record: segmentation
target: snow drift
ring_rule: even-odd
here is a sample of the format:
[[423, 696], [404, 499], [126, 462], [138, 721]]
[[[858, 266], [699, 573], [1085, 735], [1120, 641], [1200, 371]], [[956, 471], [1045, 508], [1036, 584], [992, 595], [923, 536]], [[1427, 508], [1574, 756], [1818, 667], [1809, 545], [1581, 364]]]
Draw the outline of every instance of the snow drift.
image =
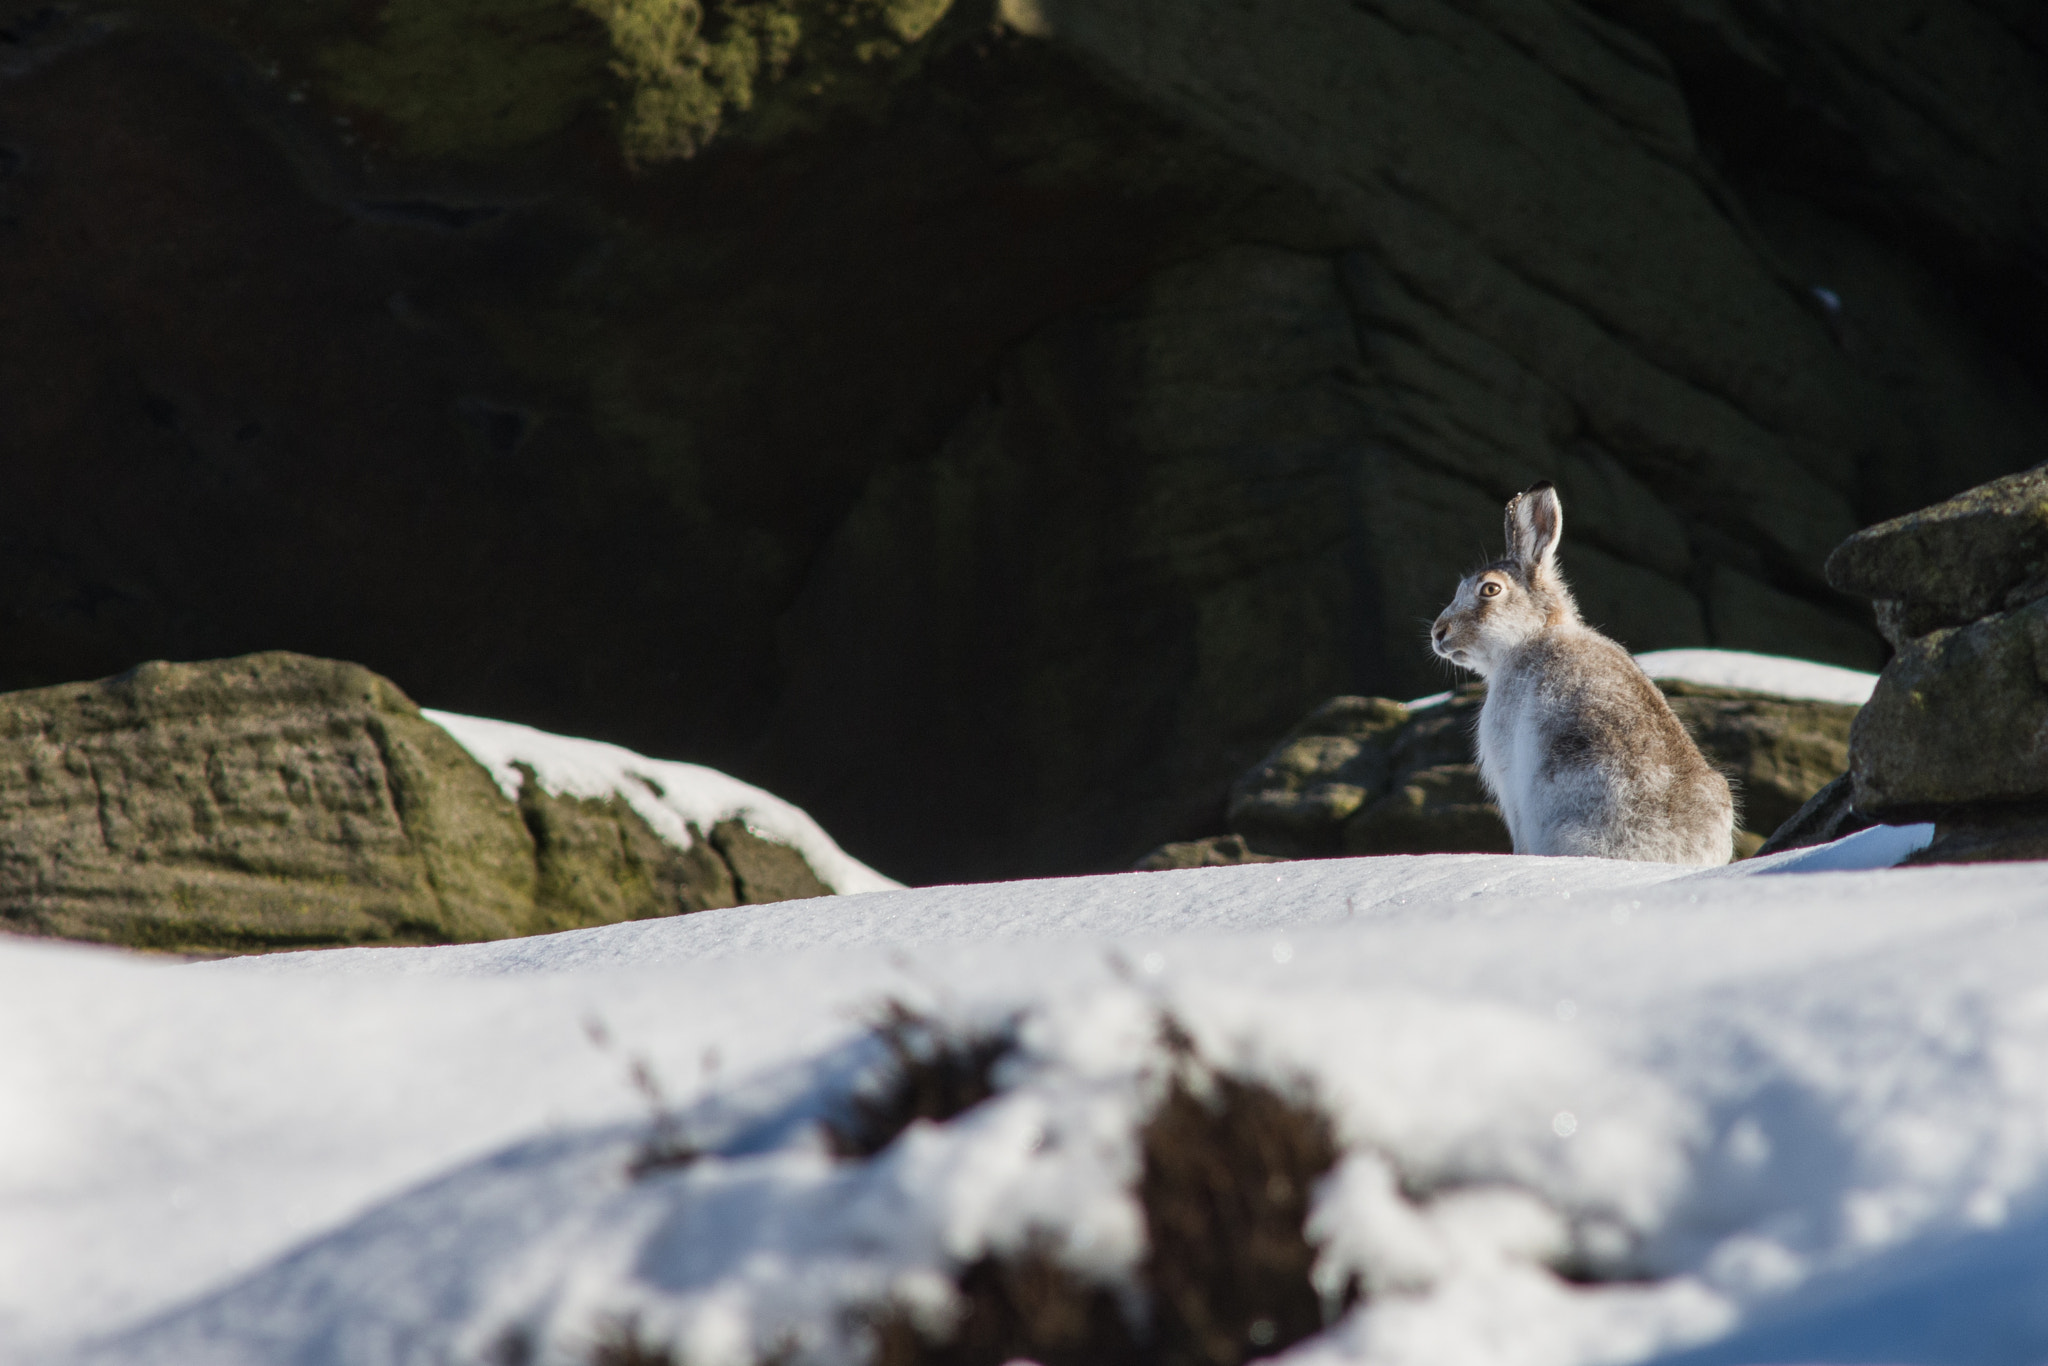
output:
[[[826, 1361], [860, 1353], [843, 1311], [895, 1300], [944, 1304], [948, 1275], [972, 1257], [1054, 1229], [1064, 1262], [1113, 1284], [1141, 1253], [1130, 1137], [1157, 1084], [1162, 1010], [1232, 1073], [1309, 1086], [1335, 1121], [1347, 1154], [1313, 1208], [1323, 1282], [1359, 1275], [1368, 1300], [1294, 1355], [1306, 1360], [1561, 1362], [1635, 1360], [1789, 1313], [1804, 1285], [1835, 1295], [1857, 1275], [2037, 1215], [2048, 1133], [2048, 899], [2032, 866], [1790, 874], [1792, 856], [1737, 874], [1485, 856], [1343, 861], [910, 892], [732, 911], [458, 949], [344, 951], [175, 968], [38, 945], [0, 953], [13, 1036], [42, 1039], [33, 1064], [8, 1063], [8, 1139], [6, 1343], [15, 1353], [127, 1362], [481, 1362], [514, 1329], [554, 1360], [580, 1360], [603, 1322], [629, 1311], [691, 1361], [741, 1361], [791, 1339]], [[1021, 1049], [994, 1099], [947, 1124], [916, 1126], [872, 1161], [836, 1160], [816, 1126], [879, 1059], [862, 1019], [894, 997], [967, 1028], [1018, 1019]], [[624, 1080], [634, 1058], [656, 1079], [699, 1161], [639, 1180], [627, 1170], [649, 1136], [646, 1103]], [[1057, 891], [1065, 919], [1029, 923]], [[1564, 1260], [1589, 1268], [1590, 1285], [1558, 1278]]]

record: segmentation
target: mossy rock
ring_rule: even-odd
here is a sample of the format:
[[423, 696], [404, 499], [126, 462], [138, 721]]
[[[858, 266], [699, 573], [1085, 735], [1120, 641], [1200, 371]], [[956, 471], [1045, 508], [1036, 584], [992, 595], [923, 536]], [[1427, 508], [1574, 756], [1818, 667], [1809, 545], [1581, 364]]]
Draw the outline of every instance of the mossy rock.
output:
[[1857, 810], [1886, 823], [1939, 817], [1948, 808], [1988, 803], [2030, 802], [2048, 798], [2048, 596], [2021, 608], [1995, 614], [1965, 626], [1938, 630], [1907, 642], [1887, 666], [1851, 733], [1850, 766]]
[[732, 869], [701, 833], [689, 849], [679, 849], [660, 838], [622, 797], [587, 798], [547, 793], [528, 765], [519, 765], [523, 779], [516, 806], [532, 841], [536, 878], [534, 893], [535, 908], [557, 928], [641, 918], [654, 914], [729, 907], [742, 901]]
[[1704, 754], [1728, 775], [1735, 790], [1741, 828], [1767, 836], [1793, 817], [1805, 803], [1848, 767], [1850, 730], [1859, 709], [1855, 705], [1789, 698], [1739, 689], [1711, 687], [1666, 678], [1657, 684]]
[[[1468, 684], [1430, 706], [1414, 707], [1385, 698], [1339, 697], [1320, 705], [1232, 788], [1227, 821], [1248, 851], [1290, 858], [1446, 852], [1512, 852], [1512, 841], [1478, 774], [1472, 738], [1485, 693], [1483, 684]], [[1747, 855], [1846, 768], [1856, 707], [1665, 679], [1655, 680], [1708, 759], [1729, 775], [1739, 795], [1738, 852]], [[1164, 848], [1137, 866], [1196, 866], [1165, 860]]]
[[1943, 627], [1959, 625], [2048, 596], [2048, 464], [1975, 487], [1949, 500], [1859, 531], [1838, 546], [1825, 563], [1828, 580], [1839, 590], [1876, 600], [1885, 606], [1879, 618], [1896, 647]]
[[827, 896], [834, 894], [797, 850], [761, 836], [739, 819], [730, 819], [717, 823], [709, 833], [709, 842], [730, 870], [738, 902], [756, 904]]
[[149, 663], [110, 679], [0, 695], [0, 929], [167, 951], [228, 952], [357, 944], [416, 944], [508, 937], [828, 891], [797, 853], [753, 836], [701, 839], [685, 851], [663, 841], [622, 799], [595, 801], [549, 795], [530, 777], [513, 803], [486, 770], [388, 680], [355, 664], [279, 652], [201, 663]]
[[584, 119], [607, 118], [621, 158], [638, 166], [690, 158], [722, 135], [761, 142], [814, 128], [829, 116], [885, 110], [894, 90], [919, 70], [956, 0], [384, 0], [366, 5], [347, 0], [296, 0], [289, 6], [254, 0], [144, 0], [144, 7], [192, 18], [235, 37], [264, 67], [349, 113], [372, 139], [407, 157], [493, 163], [532, 149]]
[[1188, 841], [1168, 843], [1153, 851], [1134, 865], [1133, 871], [1166, 871], [1191, 868], [1233, 866], [1251, 863], [1286, 861], [1282, 856], [1252, 850], [1242, 836], [1233, 834]]
[[1345, 823], [1342, 834], [1346, 853], [1358, 854], [1461, 852], [1513, 853], [1513, 842], [1496, 806], [1485, 789], [1475, 763], [1437, 765], [1408, 772], [1395, 788]]
[[1308, 856], [1336, 853], [1341, 846], [1331, 838], [1371, 798], [1385, 791], [1392, 777], [1393, 747], [1414, 719], [1407, 705], [1385, 698], [1339, 697], [1322, 704], [1279, 742], [1263, 762], [1240, 778], [1233, 787], [1227, 812], [1232, 830], [1270, 854]]
[[1469, 684], [1438, 704], [1414, 708], [1386, 698], [1339, 697], [1317, 708], [1234, 786], [1227, 814], [1232, 827], [1255, 850], [1292, 857], [1439, 852], [1512, 852], [1511, 838], [1478, 777], [1471, 739], [1484, 687]]

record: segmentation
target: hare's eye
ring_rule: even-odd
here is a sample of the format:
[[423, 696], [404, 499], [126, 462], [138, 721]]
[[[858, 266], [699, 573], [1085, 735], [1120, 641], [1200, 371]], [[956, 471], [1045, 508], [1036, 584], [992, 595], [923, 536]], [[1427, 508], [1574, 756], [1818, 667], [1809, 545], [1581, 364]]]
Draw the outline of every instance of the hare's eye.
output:
[[1496, 597], [1501, 591], [1501, 585], [1496, 581], [1487, 581], [1481, 585], [1478, 591], [1479, 595], [1484, 598]]

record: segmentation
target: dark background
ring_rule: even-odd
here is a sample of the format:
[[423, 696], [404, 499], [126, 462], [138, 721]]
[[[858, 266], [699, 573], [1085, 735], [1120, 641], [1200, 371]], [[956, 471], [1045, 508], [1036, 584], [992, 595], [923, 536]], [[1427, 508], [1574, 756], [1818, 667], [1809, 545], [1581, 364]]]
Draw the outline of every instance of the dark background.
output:
[[[1883, 651], [1863, 608], [1826, 590], [1819, 562], [1849, 530], [2043, 459], [2048, 431], [2048, 107], [2042, 6], [1989, 0], [1610, 0], [1507, 5], [1470, 0], [1058, 0], [1029, 35], [964, 1], [864, 103], [775, 127], [743, 120], [692, 159], [628, 166], [607, 103], [520, 89], [518, 134], [485, 139], [440, 106], [431, 46], [417, 63], [422, 103], [364, 94], [342, 43], [413, 43], [398, 20], [441, 1], [310, 5], [270, 24], [254, 6], [0, 4], [0, 688], [105, 675], [142, 661], [285, 648], [367, 663], [426, 705], [502, 717], [719, 766], [804, 804], [853, 854], [913, 883], [1117, 868], [1160, 841], [1219, 829], [1223, 787], [1313, 703], [1338, 691], [1412, 695], [1442, 686], [1421, 633], [1465, 566], [1494, 549], [1504, 497], [1547, 476], [1567, 499], [1566, 566], [1591, 616], [1636, 649], [1710, 643], [1875, 667]], [[451, 34], [490, 20], [491, 0], [446, 0]], [[572, 24], [554, 42], [573, 58], [597, 38]]]

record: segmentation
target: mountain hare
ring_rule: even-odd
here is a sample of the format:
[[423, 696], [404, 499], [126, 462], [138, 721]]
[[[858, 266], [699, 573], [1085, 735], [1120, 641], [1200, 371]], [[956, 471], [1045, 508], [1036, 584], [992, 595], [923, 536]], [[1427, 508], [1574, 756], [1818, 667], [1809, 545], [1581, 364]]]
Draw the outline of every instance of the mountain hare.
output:
[[1725, 865], [1732, 856], [1734, 812], [1730, 784], [1703, 757], [1659, 691], [1622, 646], [1585, 624], [1555, 561], [1563, 525], [1560, 499], [1546, 480], [1508, 502], [1506, 514], [1508, 556], [1467, 575], [1431, 630], [1435, 653], [1489, 680], [1476, 734], [1481, 777], [1498, 802], [1518, 854], [1593, 856], [1702, 865]]

